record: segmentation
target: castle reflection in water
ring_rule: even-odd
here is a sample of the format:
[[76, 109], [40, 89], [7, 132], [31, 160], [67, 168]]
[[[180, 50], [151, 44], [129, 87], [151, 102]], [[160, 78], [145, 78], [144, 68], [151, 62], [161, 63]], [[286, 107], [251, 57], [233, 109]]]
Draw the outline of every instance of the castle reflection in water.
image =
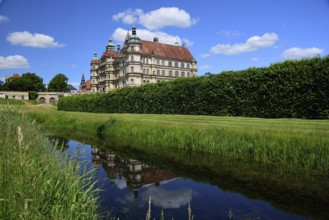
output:
[[176, 179], [178, 178], [175, 175], [169, 172], [149, 166], [137, 160], [133, 159], [125, 159], [114, 153], [112, 151], [100, 149], [92, 145], [92, 161], [95, 167], [98, 167], [102, 165], [110, 180], [111, 184], [115, 184], [116, 182], [120, 182], [124, 181], [127, 188], [133, 193], [135, 198], [139, 197], [138, 196], [138, 192], [140, 188], [146, 185], [154, 184], [157, 186], [159, 186], [161, 182]]

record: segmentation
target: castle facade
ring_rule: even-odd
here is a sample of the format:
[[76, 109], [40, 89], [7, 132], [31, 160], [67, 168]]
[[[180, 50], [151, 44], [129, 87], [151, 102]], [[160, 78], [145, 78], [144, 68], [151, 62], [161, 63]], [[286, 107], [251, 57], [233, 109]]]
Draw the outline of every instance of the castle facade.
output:
[[197, 62], [189, 51], [187, 47], [178, 45], [178, 43], [172, 45], [160, 43], [156, 37], [151, 41], [142, 40], [137, 36], [135, 27], [133, 27], [131, 34], [127, 33], [124, 44], [122, 48], [118, 44], [117, 49], [111, 39], [106, 47], [106, 50], [99, 59], [95, 53], [91, 63], [90, 76], [92, 92], [107, 92], [128, 86], [139, 86], [150, 83], [155, 83], [172, 80], [179, 78], [196, 77], [197, 75]]

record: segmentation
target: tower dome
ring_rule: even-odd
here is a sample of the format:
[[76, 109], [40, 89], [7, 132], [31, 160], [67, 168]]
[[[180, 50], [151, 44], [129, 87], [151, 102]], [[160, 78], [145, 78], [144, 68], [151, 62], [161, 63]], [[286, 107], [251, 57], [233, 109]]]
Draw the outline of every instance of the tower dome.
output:
[[106, 47], [106, 51], [115, 51], [115, 44], [113, 42], [111, 37]]

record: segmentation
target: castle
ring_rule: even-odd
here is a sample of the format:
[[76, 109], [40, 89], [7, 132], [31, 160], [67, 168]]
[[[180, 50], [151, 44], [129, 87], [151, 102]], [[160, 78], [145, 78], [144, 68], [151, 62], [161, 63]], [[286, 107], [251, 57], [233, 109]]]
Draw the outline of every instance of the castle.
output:
[[138, 86], [150, 83], [157, 83], [163, 81], [173, 80], [178, 78], [195, 77], [197, 76], [197, 62], [189, 51], [187, 47], [178, 45], [178, 43], [172, 45], [160, 43], [157, 37], [154, 37], [153, 42], [142, 40], [137, 36], [135, 27], [133, 27], [131, 34], [127, 33], [122, 49], [119, 44], [116, 49], [112, 39], [110, 39], [105, 51], [99, 60], [96, 53], [95, 53], [91, 63], [90, 75], [91, 87], [91, 92], [107, 92], [128, 86]]

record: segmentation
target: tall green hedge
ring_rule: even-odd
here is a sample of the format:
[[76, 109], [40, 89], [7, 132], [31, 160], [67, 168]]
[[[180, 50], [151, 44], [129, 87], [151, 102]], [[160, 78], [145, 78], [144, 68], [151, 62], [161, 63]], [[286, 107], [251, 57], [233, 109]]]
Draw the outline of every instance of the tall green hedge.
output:
[[166, 114], [186, 114], [205, 115], [240, 116], [272, 118], [329, 118], [329, 56], [298, 60], [290, 60], [274, 64], [264, 68], [251, 68], [240, 71], [226, 71], [218, 74], [205, 77], [178, 79], [173, 81], [146, 85], [139, 87], [127, 87], [108, 93], [79, 95], [61, 98], [58, 104], [58, 109], [68, 111], [100, 112], [107, 113], [143, 113]]

